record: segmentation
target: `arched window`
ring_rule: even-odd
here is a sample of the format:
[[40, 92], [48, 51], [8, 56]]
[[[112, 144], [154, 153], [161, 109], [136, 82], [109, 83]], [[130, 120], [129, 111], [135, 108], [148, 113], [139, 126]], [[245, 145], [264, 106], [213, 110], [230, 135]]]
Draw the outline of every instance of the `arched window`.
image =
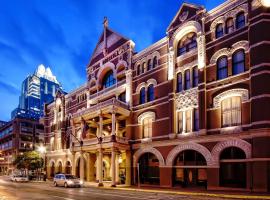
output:
[[197, 87], [198, 85], [199, 80], [198, 73], [198, 67], [197, 66], [193, 68], [193, 74], [192, 72], [193, 76], [193, 87]]
[[199, 131], [199, 112], [198, 108], [195, 108], [193, 112], [194, 116], [194, 121], [193, 124], [194, 122], [193, 127], [193, 131]]
[[245, 26], [245, 16], [244, 12], [241, 12], [237, 14], [236, 19], [236, 29], [237, 29], [241, 28]]
[[137, 75], [140, 75], [141, 73], [141, 66], [139, 64], [137, 67]]
[[196, 34], [194, 33], [190, 33], [188, 34], [181, 39], [178, 44], [178, 49], [177, 56], [180, 56], [196, 48], [197, 48]]
[[152, 119], [151, 117], [147, 117], [143, 119], [142, 124], [143, 138], [151, 138], [152, 136]]
[[228, 60], [226, 56], [224, 56], [222, 57], [217, 60], [217, 78], [218, 80], [226, 78], [228, 75]]
[[148, 102], [155, 100], [154, 99], [154, 85], [152, 84], [150, 85], [149, 86], [147, 92], [147, 96]]
[[177, 92], [181, 92], [183, 88], [182, 81], [182, 73], [178, 73], [177, 76]]
[[103, 83], [103, 87], [106, 88], [113, 86], [116, 82], [115, 78], [114, 77], [112, 69], [111, 71], [107, 72], [108, 73], [104, 76]]
[[185, 90], [187, 90], [191, 88], [190, 77], [190, 70], [186, 70], [185, 73], [185, 85], [184, 86]]
[[228, 34], [233, 32], [234, 30], [234, 23], [232, 18], [228, 18], [230, 19], [227, 19], [226, 24], [226, 33]]
[[151, 70], [152, 66], [150, 58], [147, 63], [147, 70]]
[[145, 61], [142, 66], [143, 68], [142, 69], [142, 73], [146, 72], [147, 70], [147, 66]]
[[233, 54], [232, 59], [232, 63], [233, 61], [232, 66], [233, 64], [232, 69], [232, 74], [235, 75], [241, 73], [245, 71], [245, 56], [244, 49], [243, 51], [242, 49], [237, 51]]
[[157, 64], [157, 59], [156, 55], [153, 59], [153, 68], [155, 68], [156, 67], [158, 63]]
[[216, 34], [215, 32], [216, 38], [219, 38], [223, 36], [224, 32], [223, 28], [223, 24], [218, 24], [216, 27]]
[[145, 87], [141, 88], [140, 93], [140, 104], [144, 104], [145, 102], [145, 88], [143, 88]]
[[237, 96], [233, 96], [235, 97], [230, 97], [225, 99], [221, 102], [222, 116], [222, 127], [236, 126], [241, 124], [241, 97]]

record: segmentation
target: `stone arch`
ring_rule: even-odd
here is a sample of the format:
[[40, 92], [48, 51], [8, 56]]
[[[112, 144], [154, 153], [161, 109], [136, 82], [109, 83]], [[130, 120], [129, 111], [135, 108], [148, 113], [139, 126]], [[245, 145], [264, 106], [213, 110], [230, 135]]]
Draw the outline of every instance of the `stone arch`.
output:
[[109, 62], [105, 64], [101, 67], [100, 68], [97, 74], [99, 87], [101, 84], [102, 86], [102, 82], [105, 75], [108, 71], [112, 70], [113, 72], [114, 77], [116, 78], [116, 74], [115, 65], [111, 62]]
[[54, 162], [54, 166], [55, 164], [56, 163], [54, 159], [50, 159], [49, 164], [50, 168]]
[[229, 147], [237, 147], [244, 151], [246, 156], [246, 158], [251, 158], [252, 149], [252, 145], [249, 143], [241, 139], [234, 139], [232, 140], [228, 140], [221, 142], [217, 143], [214, 147], [211, 153], [212, 153], [213, 161], [215, 165], [219, 166], [219, 162], [220, 154], [223, 150]]
[[124, 66], [125, 69], [129, 68], [128, 67], [127, 62], [123, 60], [122, 60], [118, 62], [116, 66], [116, 69], [118, 73], [118, 69], [123, 66]]
[[137, 150], [133, 156], [134, 160], [133, 162], [133, 166], [136, 167], [137, 163], [138, 163], [139, 159], [143, 154], [147, 153], [151, 153], [155, 155], [159, 161], [159, 166], [165, 166], [165, 162], [163, 157], [161, 153], [155, 148], [151, 147], [143, 147], [138, 150]]
[[195, 32], [197, 35], [197, 36], [201, 34], [202, 28], [200, 24], [198, 22], [194, 21], [189, 21], [180, 26], [175, 32], [172, 37], [173, 45], [174, 49], [177, 49], [177, 45], [180, 40], [187, 34], [191, 32]]
[[145, 82], [140, 83], [137, 87], [136, 90], [137, 95], [139, 93], [140, 93], [141, 88], [146, 87], [146, 86]]
[[225, 56], [229, 57], [230, 56], [230, 52], [229, 49], [225, 48], [224, 48], [222, 49], [221, 49], [214, 53], [215, 54], [211, 57], [210, 62], [211, 65], [215, 65], [219, 57], [220, 58], [221, 56]]
[[236, 51], [240, 49], [243, 49], [246, 53], [249, 49], [249, 42], [245, 40], [241, 40], [243, 41], [240, 41], [232, 45], [231, 51], [230, 51], [232, 55], [235, 51]]
[[146, 111], [148, 112], [145, 112], [139, 115], [138, 118], [138, 123], [141, 124], [142, 124], [142, 121], [147, 117], [153, 118], [152, 119], [152, 121], [155, 121], [156, 116], [155, 112], [151, 111]]
[[157, 81], [154, 79], [152, 78], [146, 81], [148, 82], [146, 83], [147, 87], [151, 84], [153, 84], [155, 88], [156, 84], [157, 86]]
[[213, 161], [212, 156], [210, 152], [207, 148], [202, 145], [195, 143], [189, 143], [187, 144], [181, 144], [173, 148], [169, 153], [166, 160], [166, 165], [171, 167], [172, 166], [175, 159], [180, 152], [187, 150], [193, 150], [198, 152], [202, 154], [204, 157], [207, 163], [207, 166], [211, 166], [213, 165]]

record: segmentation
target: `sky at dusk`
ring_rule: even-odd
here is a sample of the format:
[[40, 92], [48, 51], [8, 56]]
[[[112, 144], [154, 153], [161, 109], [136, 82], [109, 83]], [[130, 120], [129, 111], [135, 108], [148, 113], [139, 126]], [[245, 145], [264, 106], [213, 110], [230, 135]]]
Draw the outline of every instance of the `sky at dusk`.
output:
[[[134, 41], [136, 45], [136, 51], [140, 51], [155, 42], [162, 38], [166, 35], [166, 29], [177, 12], [183, 1], [179, 0], [78, 0], [30, 0], [26, 1], [20, 0], [1, 0], [0, 7], [0, 107], [0, 120], [9, 120], [11, 111], [17, 107], [22, 82], [28, 75], [33, 73], [39, 64], [43, 64], [50, 67], [53, 73], [61, 83], [65, 91], [69, 92], [86, 82], [86, 66], [102, 31], [103, 16], [107, 16], [109, 20], [109, 27]], [[209, 10], [223, 2], [223, 0], [191, 0], [188, 2], [205, 6]]]

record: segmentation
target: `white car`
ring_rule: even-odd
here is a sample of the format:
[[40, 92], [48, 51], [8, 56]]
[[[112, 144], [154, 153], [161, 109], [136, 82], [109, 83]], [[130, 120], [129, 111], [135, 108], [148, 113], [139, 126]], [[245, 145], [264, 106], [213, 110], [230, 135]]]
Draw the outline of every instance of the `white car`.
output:
[[12, 175], [11, 177], [11, 181], [18, 182], [28, 182], [29, 181], [28, 177], [21, 175]]
[[54, 181], [54, 185], [55, 187], [59, 186], [63, 186], [67, 188], [68, 187], [82, 187], [83, 185], [83, 181], [82, 181], [78, 178], [72, 175], [68, 174], [57, 174], [56, 176], [55, 174]]

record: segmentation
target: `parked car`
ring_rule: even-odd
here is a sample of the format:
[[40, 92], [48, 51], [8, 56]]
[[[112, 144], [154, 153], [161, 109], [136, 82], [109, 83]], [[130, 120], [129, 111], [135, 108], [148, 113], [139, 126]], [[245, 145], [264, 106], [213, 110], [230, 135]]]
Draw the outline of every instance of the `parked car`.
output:
[[55, 187], [59, 186], [63, 186], [67, 188], [68, 187], [82, 187], [83, 185], [83, 181], [80, 180], [80, 179], [73, 175], [67, 174], [58, 174], [56, 175], [55, 176], [53, 182]]
[[21, 175], [12, 175], [11, 177], [11, 181], [18, 182], [28, 182], [29, 181], [28, 177]]

